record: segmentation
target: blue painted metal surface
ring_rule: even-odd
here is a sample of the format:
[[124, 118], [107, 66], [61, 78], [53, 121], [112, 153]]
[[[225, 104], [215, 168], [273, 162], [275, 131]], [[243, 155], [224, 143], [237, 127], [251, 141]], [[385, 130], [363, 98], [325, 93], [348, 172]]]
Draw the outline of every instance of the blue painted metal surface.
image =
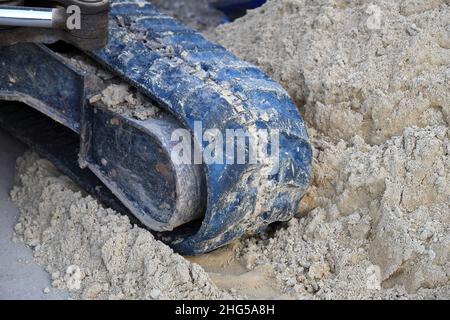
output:
[[[30, 146], [43, 157], [48, 159], [66, 175], [81, 186], [84, 190], [100, 199], [107, 206], [119, 212], [128, 213], [127, 209], [98, 178], [89, 170], [84, 170], [80, 168], [78, 161], [78, 157], [80, 141], [79, 135], [70, 129], [56, 122], [49, 117], [38, 111], [23, 104], [19, 104], [10, 102], [2, 102], [0, 109], [0, 127], [16, 137], [25, 144]], [[137, 219], [130, 215], [133, 223], [138, 223]]]
[[[77, 150], [73, 152], [83, 168], [88, 167], [98, 178], [95, 184], [107, 186], [118, 199], [145, 225], [157, 231], [169, 231], [193, 219], [201, 217], [205, 203], [203, 181], [200, 165], [192, 165], [176, 164], [171, 161], [171, 132], [183, 126], [174, 117], [165, 112], [161, 112], [158, 118], [141, 121], [115, 113], [104, 108], [91, 106], [84, 95], [90, 96], [99, 92], [90, 92], [93, 88], [86, 87], [84, 76], [72, 67], [62, 58], [43, 45], [21, 44], [15, 46], [0, 48], [0, 63], [3, 67], [1, 75], [0, 100], [9, 100], [21, 102], [30, 106], [69, 128], [79, 135]], [[19, 138], [30, 144], [46, 157], [52, 159], [61, 170], [69, 174], [76, 171], [63, 155], [59, 160], [58, 149], [47, 146], [40, 140], [39, 131], [13, 130]], [[77, 180], [85, 189], [93, 190], [97, 187]], [[9, 121], [3, 121], [4, 125], [9, 126]], [[21, 118], [27, 114], [21, 110]], [[92, 184], [93, 179], [89, 179], [88, 183]], [[18, 122], [16, 127], [23, 127]]]
[[[112, 5], [110, 41], [106, 49], [87, 53], [102, 65], [149, 97], [163, 112], [162, 118], [142, 121], [91, 106], [88, 102], [77, 104], [83, 91], [78, 82], [76, 73], [44, 48], [36, 47], [48, 57], [27, 61], [21, 68], [17, 64], [7, 72], [2, 72], [5, 82], [10, 77], [23, 73], [23, 68], [32, 68], [38, 62], [57, 66], [53, 70], [67, 71], [70, 81], [48, 80], [48, 89], [31, 88], [21, 81], [0, 88], [0, 98], [22, 97], [26, 93], [27, 99], [16, 99], [37, 109], [65, 125], [80, 135], [80, 162], [99, 178], [90, 180], [86, 189], [95, 191], [95, 184], [107, 186], [129, 210], [151, 229], [159, 231], [156, 235], [182, 254], [197, 254], [213, 250], [249, 232], [255, 232], [274, 222], [288, 220], [297, 213], [300, 202], [308, 186], [311, 172], [311, 149], [303, 119], [285, 90], [256, 67], [239, 59], [220, 46], [210, 42], [194, 31], [187, 28], [172, 18], [162, 14], [152, 4], [129, 0], [113, 0]], [[217, 129], [221, 132], [231, 129], [278, 131], [280, 143], [279, 172], [269, 176], [261, 173], [266, 167], [261, 164], [205, 164], [178, 168], [168, 156], [173, 146], [169, 140], [169, 133], [178, 127], [189, 130], [197, 145], [206, 148], [208, 144], [194, 134], [196, 122], [200, 122], [205, 129]], [[173, 230], [165, 231], [158, 224], [182, 215], [183, 203], [194, 220], [181, 225]], [[77, 88], [75, 96], [67, 94], [57, 101], [50, 100], [51, 86], [62, 86]], [[22, 49], [16, 48], [16, 52], [0, 51], [0, 64], [10, 61]], [[53, 74], [42, 70], [48, 78]], [[175, 185], [177, 194], [171, 197]]]
[[[52, 51], [47, 48], [19, 44], [19, 45], [7, 47], [0, 47], [0, 99], [5, 100], [11, 100], [23, 102], [46, 114], [50, 117], [77, 132], [81, 129], [79, 120], [81, 107], [84, 101], [84, 92], [83, 77], [74, 71], [76, 70], [66, 65], [64, 60], [55, 56], [55, 59], [47, 60]], [[65, 81], [54, 81], [57, 79], [65, 79]]]
[[267, 0], [219, 0], [211, 4], [216, 8], [221, 11], [232, 21], [240, 17], [244, 16], [249, 9], [255, 9], [261, 6], [267, 2]]

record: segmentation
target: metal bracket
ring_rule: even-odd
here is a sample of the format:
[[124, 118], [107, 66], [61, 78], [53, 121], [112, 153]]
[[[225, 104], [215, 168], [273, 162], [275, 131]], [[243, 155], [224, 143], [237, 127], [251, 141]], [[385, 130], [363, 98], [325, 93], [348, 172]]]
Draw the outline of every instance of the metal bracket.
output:
[[[71, 44], [83, 50], [93, 50], [106, 46], [108, 39], [108, 19], [110, 8], [110, 0], [35, 0], [31, 1], [27, 0], [0, 0], [0, 45], [5, 46], [23, 42], [30, 42], [50, 44], [61, 40]], [[77, 6], [80, 10], [80, 28], [68, 28], [67, 21], [72, 13], [67, 10], [70, 6]]]
[[[145, 120], [139, 120], [119, 114], [105, 108], [92, 106], [87, 100], [84, 76], [44, 45], [28, 44], [19, 44], [14, 46], [0, 48], [0, 100], [22, 102], [32, 108], [8, 105], [8, 107], [0, 106], [0, 126], [13, 134], [43, 156], [51, 160], [63, 172], [71, 177], [87, 191], [104, 199], [106, 192], [104, 187], [98, 190], [97, 186], [106, 186], [117, 199], [145, 225], [153, 230], [160, 231], [171, 231], [179, 226], [202, 217], [206, 200], [202, 165], [178, 164], [173, 162], [170, 156], [174, 145], [171, 140], [171, 133], [183, 126], [172, 114], [162, 111], [158, 117]], [[85, 173], [83, 171], [91, 171], [97, 179]], [[58, 137], [58, 143], [51, 140], [51, 136]], [[39, 111], [41, 115], [32, 112], [31, 108]], [[106, 197], [109, 205], [111, 197]]]

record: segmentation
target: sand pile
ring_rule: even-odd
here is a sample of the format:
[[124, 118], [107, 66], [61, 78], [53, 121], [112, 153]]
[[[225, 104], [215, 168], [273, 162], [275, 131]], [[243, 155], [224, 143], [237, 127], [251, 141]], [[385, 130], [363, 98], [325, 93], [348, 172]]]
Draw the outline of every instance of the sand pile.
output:
[[367, 1], [357, 0], [282, 0], [272, 1], [233, 24], [219, 27], [216, 39], [239, 56], [260, 66], [277, 80], [281, 82], [301, 108], [309, 126], [336, 143], [341, 138], [347, 141], [357, 135], [372, 144], [379, 144], [396, 135], [400, 135], [405, 127], [411, 126], [448, 125], [450, 118], [449, 66], [450, 56], [450, 0]]
[[[278, 232], [269, 240], [249, 239], [242, 255], [254, 265], [272, 264], [287, 288], [301, 297], [339, 298], [406, 297], [406, 292], [414, 293], [420, 288], [434, 288], [450, 284], [450, 148], [448, 127], [450, 120], [450, 1], [324, 1], [281, 0], [272, 1], [232, 24], [218, 28], [215, 38], [238, 55], [257, 64], [282, 83], [296, 100], [306, 119], [314, 146], [315, 161], [313, 186], [305, 199], [303, 213], [310, 212], [306, 219], [292, 221], [287, 229]], [[449, 298], [450, 290], [422, 292], [419, 295], [429, 297], [442, 291]], [[381, 287], [396, 288], [380, 292]]]
[[230, 298], [228, 294], [222, 292], [211, 282], [209, 277], [200, 266], [189, 262], [165, 245], [154, 239], [150, 232], [130, 224], [128, 217], [118, 214], [112, 210], [104, 208], [92, 197], [84, 195], [68, 178], [63, 176], [47, 161], [39, 158], [33, 153], [27, 153], [17, 161], [17, 185], [12, 192], [12, 198], [18, 205], [22, 214], [15, 228], [16, 234], [32, 247], [36, 261], [45, 266], [53, 280], [52, 287], [69, 290], [72, 298], [93, 299], [211, 299]]
[[74, 68], [85, 75], [86, 87], [89, 92], [86, 93], [89, 98], [89, 102], [95, 106], [105, 107], [117, 113], [127, 116], [135, 118], [139, 120], [145, 120], [151, 118], [156, 118], [159, 114], [159, 110], [149, 99], [118, 77], [105, 70], [97, 63], [91, 59], [79, 53], [66, 53], [58, 55]]
[[[450, 148], [449, 131], [445, 126], [425, 129], [406, 128], [402, 136], [396, 137], [379, 146], [366, 145], [361, 139], [354, 139], [351, 145], [342, 144], [330, 147], [336, 152], [319, 171], [328, 170], [337, 176], [330, 183], [329, 198], [324, 196], [323, 202], [330, 202], [312, 210], [305, 218], [291, 221], [285, 230], [280, 230], [269, 240], [248, 239], [242, 251], [244, 259], [251, 262], [251, 266], [272, 265], [288, 291], [303, 297], [334, 298], [386, 298], [407, 297], [406, 293], [414, 293], [421, 288], [434, 288], [450, 284], [450, 216], [449, 197], [450, 163], [449, 158]], [[433, 297], [434, 292], [420, 292], [424, 296]], [[395, 289], [380, 291], [382, 287]]]

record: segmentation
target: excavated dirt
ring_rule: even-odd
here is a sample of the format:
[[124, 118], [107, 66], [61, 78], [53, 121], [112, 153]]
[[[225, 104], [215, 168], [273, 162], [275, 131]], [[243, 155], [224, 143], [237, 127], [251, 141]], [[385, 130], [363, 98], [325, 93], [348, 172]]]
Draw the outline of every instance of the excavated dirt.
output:
[[155, 106], [145, 97], [131, 88], [127, 83], [119, 83], [117, 84], [110, 84], [100, 93], [90, 98], [90, 103], [94, 105], [99, 104], [106, 107], [114, 112], [141, 120], [146, 120], [150, 118], [154, 118], [159, 114], [160, 110]]
[[450, 156], [449, 132], [450, 112], [450, 1], [323, 1], [281, 0], [272, 2], [232, 24], [219, 27], [214, 38], [239, 56], [260, 66], [286, 87], [304, 114], [314, 147], [314, 183], [304, 200], [302, 212], [307, 218], [295, 220], [268, 240], [247, 239], [241, 254], [255, 266], [270, 264], [287, 290], [300, 297], [335, 298], [404, 298], [419, 291], [418, 297], [449, 297], [450, 265]]
[[66, 53], [59, 56], [68, 62], [71, 66], [84, 75], [90, 103], [95, 106], [103, 107], [120, 114], [140, 120], [146, 120], [150, 118], [157, 118], [161, 111], [146, 97], [120, 79], [102, 68], [90, 58], [77, 53]]
[[381, 1], [317, 0], [313, 1], [282, 0], [271, 2], [262, 8], [251, 12], [244, 18], [231, 25], [225, 25], [218, 28], [216, 39], [239, 56], [258, 65], [283, 84], [301, 108], [309, 126], [334, 142], [341, 140], [350, 141], [356, 134], [371, 144], [379, 144], [394, 136], [400, 136], [404, 128], [414, 126], [422, 127], [448, 124], [450, 120], [449, 64], [450, 58], [450, 12], [448, 0]]
[[[153, 238], [149, 232], [130, 225], [128, 219], [100, 206], [94, 199], [81, 193], [68, 179], [60, 175], [48, 162], [30, 154], [18, 161], [18, 183], [11, 195], [23, 213], [15, 233], [35, 250], [36, 259], [53, 275], [55, 287], [68, 288], [74, 298], [220, 298], [239, 295], [260, 298], [344, 299], [384, 298], [397, 299], [450, 298], [450, 0], [383, 1], [343, 0], [273, 0], [234, 23], [220, 27], [210, 36], [241, 57], [262, 67], [288, 90], [305, 116], [314, 149], [314, 179], [298, 217], [268, 234], [248, 238], [208, 255], [183, 258]], [[114, 97], [117, 88], [111, 88], [109, 96]]]
[[25, 243], [33, 248], [35, 259], [46, 267], [53, 280], [52, 286], [61, 289], [67, 289], [73, 298], [92, 299], [216, 299], [231, 298], [228, 294], [219, 290], [200, 266], [189, 262], [162, 243], [154, 239], [150, 232], [130, 224], [128, 217], [103, 207], [93, 198], [84, 194], [66, 177], [61, 175], [47, 160], [41, 159], [34, 153], [26, 153], [17, 163], [17, 185], [11, 192], [12, 198], [20, 208], [22, 214], [14, 231]]

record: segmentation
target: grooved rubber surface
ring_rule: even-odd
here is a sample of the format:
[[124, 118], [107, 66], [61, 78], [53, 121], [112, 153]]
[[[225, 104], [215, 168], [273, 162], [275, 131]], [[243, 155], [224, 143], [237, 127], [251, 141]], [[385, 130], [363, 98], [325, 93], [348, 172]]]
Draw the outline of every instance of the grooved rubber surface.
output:
[[178, 252], [190, 254], [201, 253], [215, 249], [248, 232], [253, 232], [273, 222], [288, 220], [297, 213], [300, 201], [309, 185], [312, 154], [304, 122], [295, 105], [285, 90], [255, 66], [239, 59], [222, 47], [210, 42], [198, 33], [186, 27], [177, 21], [161, 13], [151, 4], [138, 1], [112, 0], [111, 26], [109, 47], [90, 54], [93, 58], [154, 99], [163, 107], [175, 115], [186, 127], [193, 131], [195, 121], [201, 121], [204, 129], [216, 128], [223, 132], [227, 129], [244, 128], [254, 128], [271, 130], [278, 129], [280, 136], [280, 169], [278, 174], [269, 177], [261, 175], [262, 165], [236, 165], [218, 164], [204, 165], [208, 191], [208, 203], [205, 217], [199, 231], [187, 236], [171, 238], [169, 233], [166, 238]]

